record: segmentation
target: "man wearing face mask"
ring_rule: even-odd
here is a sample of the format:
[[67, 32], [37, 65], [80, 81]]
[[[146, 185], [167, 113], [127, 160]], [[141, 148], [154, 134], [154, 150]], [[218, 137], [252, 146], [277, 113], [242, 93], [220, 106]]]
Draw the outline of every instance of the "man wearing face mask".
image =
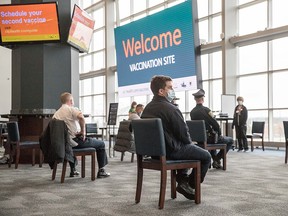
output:
[[[152, 100], [145, 108], [140, 118], [161, 118], [164, 132], [166, 148], [166, 156], [168, 159], [179, 160], [201, 160], [201, 182], [203, 182], [211, 161], [211, 157], [209, 152], [193, 144], [190, 137], [188, 128], [180, 110], [172, 102], [173, 98], [175, 98], [175, 93], [173, 87], [173, 83], [171, 77], [158, 75], [152, 78], [150, 85], [151, 90], [154, 96]], [[176, 180], [178, 183], [176, 190], [188, 199], [194, 199], [194, 171], [189, 175], [187, 174], [188, 170], [177, 170]]]
[[235, 125], [236, 133], [236, 137], [238, 141], [239, 147], [238, 152], [243, 151], [243, 146], [246, 153], [249, 150], [246, 136], [247, 128], [246, 121], [247, 123], [248, 113], [247, 109], [243, 104], [244, 98], [240, 96], [237, 98], [238, 105], [235, 107], [233, 120], [232, 127], [233, 130]]

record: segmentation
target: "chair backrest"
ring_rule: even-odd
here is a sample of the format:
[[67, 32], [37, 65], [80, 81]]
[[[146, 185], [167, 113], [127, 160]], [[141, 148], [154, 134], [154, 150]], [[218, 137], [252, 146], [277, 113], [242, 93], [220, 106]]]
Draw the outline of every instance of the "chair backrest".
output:
[[10, 141], [15, 142], [19, 142], [20, 140], [20, 136], [19, 132], [18, 123], [16, 122], [7, 122], [7, 127], [8, 137]]
[[166, 156], [165, 140], [164, 135], [163, 129], [162, 122], [160, 118], [152, 118], [148, 119], [144, 119], [132, 120], [132, 126], [134, 133], [135, 144], [136, 150], [136, 154], [140, 155], [155, 156]]
[[97, 134], [98, 130], [97, 125], [97, 123], [86, 123], [85, 128], [86, 126], [86, 134], [92, 134], [90, 133], [94, 134]]
[[114, 150], [118, 151], [123, 152], [131, 150], [131, 147], [133, 148], [132, 150], [134, 150], [134, 135], [130, 129], [131, 123], [131, 121], [129, 120], [124, 120], [120, 122], [118, 132], [116, 138], [115, 144], [114, 146]]
[[263, 136], [264, 132], [265, 122], [263, 121], [264, 122], [260, 121], [253, 121], [252, 124], [252, 134], [262, 134]]
[[207, 142], [207, 137], [205, 124], [204, 120], [187, 120], [186, 123], [188, 127], [190, 136], [192, 141], [202, 143], [202, 144], [206, 144]]
[[283, 121], [284, 133], [285, 137], [285, 141], [288, 141], [288, 121]]

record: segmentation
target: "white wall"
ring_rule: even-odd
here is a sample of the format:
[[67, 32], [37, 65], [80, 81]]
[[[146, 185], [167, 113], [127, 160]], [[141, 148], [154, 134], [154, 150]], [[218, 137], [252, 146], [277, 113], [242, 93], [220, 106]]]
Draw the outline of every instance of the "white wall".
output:
[[11, 81], [12, 65], [11, 66], [12, 60], [12, 56], [11, 58], [12, 53], [11, 50], [0, 46], [0, 101], [1, 99], [0, 108], [0, 114], [9, 114], [11, 109], [11, 95], [12, 85]]

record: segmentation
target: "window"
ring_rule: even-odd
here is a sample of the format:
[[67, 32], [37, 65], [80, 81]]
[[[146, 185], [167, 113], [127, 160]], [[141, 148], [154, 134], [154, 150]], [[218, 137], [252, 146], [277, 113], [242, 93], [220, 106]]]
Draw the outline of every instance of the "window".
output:
[[146, 9], [146, 0], [133, 0], [133, 14], [143, 11]]
[[263, 43], [254, 44], [249, 46], [240, 47], [239, 50], [239, 73], [242, 74], [246, 74], [250, 73], [255, 72], [267, 71], [267, 58], [268, 60], [267, 53], [267, 42], [263, 42]]
[[273, 79], [272, 77], [273, 83], [273, 92], [272, 90], [273, 96], [273, 107], [276, 108], [288, 108], [288, 101], [285, 94], [288, 92], [288, 87], [287, 83], [288, 77], [288, 71], [282, 71], [284, 72], [273, 73]]
[[283, 69], [287, 69], [288, 67], [288, 60], [287, 62], [288, 51], [287, 46], [283, 45], [285, 44], [288, 44], [288, 37], [284, 37], [286, 38], [283, 38], [275, 40], [272, 41], [272, 63], [272, 69], [274, 70]]
[[272, 18], [273, 28], [282, 26], [287, 25], [288, 25], [288, 15], [287, 11], [288, 5], [288, 1], [286, 0], [273, 0], [272, 3]]

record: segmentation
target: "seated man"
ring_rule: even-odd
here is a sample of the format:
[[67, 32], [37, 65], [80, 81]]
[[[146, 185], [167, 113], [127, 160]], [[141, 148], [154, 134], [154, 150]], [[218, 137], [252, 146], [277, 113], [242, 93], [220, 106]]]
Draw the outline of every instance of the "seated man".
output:
[[[230, 149], [233, 143], [233, 139], [231, 137], [227, 137], [221, 136], [221, 129], [218, 123], [214, 117], [212, 112], [211, 111], [208, 107], [203, 106], [205, 94], [205, 90], [201, 89], [199, 91], [193, 94], [194, 98], [196, 102], [196, 106], [191, 110], [190, 114], [191, 120], [204, 120], [207, 132], [207, 140], [209, 136], [209, 135], [213, 129], [218, 135], [218, 142], [216, 143], [223, 143], [227, 145], [227, 150], [226, 148], [227, 154]], [[216, 151], [217, 150], [214, 150], [210, 152], [212, 156], [213, 161], [212, 166], [217, 169], [222, 169], [221, 163], [220, 161], [223, 157], [223, 153], [218, 151], [218, 155]]]
[[[97, 174], [97, 178], [103, 178], [108, 177], [111, 175], [105, 171], [104, 167], [108, 162], [106, 153], [105, 148], [105, 142], [101, 141], [94, 138], [86, 138], [85, 127], [85, 120], [83, 115], [81, 111], [74, 106], [74, 102], [73, 97], [70, 93], [66, 92], [61, 95], [61, 101], [62, 105], [54, 114], [53, 118], [64, 121], [68, 127], [68, 131], [71, 137], [77, 144], [72, 148], [85, 148], [90, 147], [95, 148], [96, 152], [99, 170]], [[76, 168], [71, 167], [70, 177], [80, 174], [74, 169]], [[78, 131], [78, 127], [76, 127], [80, 125], [80, 131]], [[71, 164], [70, 162], [70, 166], [74, 166]]]
[[[150, 86], [154, 96], [152, 100], [145, 108], [140, 118], [160, 118], [162, 121], [165, 139], [166, 149], [166, 158], [174, 160], [197, 160], [201, 161], [201, 183], [203, 181], [211, 162], [211, 157], [208, 151], [201, 148], [193, 144], [190, 137], [188, 128], [178, 107], [171, 102], [175, 96], [175, 93], [173, 89], [173, 83], [171, 78], [167, 76], [154, 76], [151, 81]], [[194, 171], [188, 176], [187, 173], [188, 170], [177, 170], [177, 174], [176, 179], [178, 183], [176, 190], [187, 198], [190, 199], [194, 199], [195, 192]]]
[[135, 107], [135, 112], [132, 112], [129, 116], [128, 120], [140, 119], [142, 113], [144, 108], [144, 105], [142, 104], [137, 104], [136, 109]]

